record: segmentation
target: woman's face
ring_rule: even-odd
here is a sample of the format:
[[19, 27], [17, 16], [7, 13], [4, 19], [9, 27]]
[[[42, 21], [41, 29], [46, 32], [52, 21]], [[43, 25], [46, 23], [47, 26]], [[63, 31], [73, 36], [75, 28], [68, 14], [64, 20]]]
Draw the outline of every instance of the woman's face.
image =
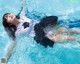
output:
[[5, 19], [6, 19], [8, 23], [12, 24], [14, 21], [14, 19], [17, 17], [13, 14], [7, 14], [6, 16], [5, 14]]

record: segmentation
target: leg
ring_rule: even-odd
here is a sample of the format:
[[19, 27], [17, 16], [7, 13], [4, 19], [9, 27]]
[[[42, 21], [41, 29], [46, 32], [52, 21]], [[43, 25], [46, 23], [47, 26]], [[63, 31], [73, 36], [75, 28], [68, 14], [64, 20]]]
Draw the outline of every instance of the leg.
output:
[[58, 33], [63, 33], [68, 32], [68, 29], [63, 27], [59, 27], [57, 30]]
[[53, 36], [55, 35], [47, 37], [53, 41], [58, 42], [63, 42], [69, 40], [74, 41], [76, 39], [72, 36], [70, 36], [58, 34], [58, 35]]
[[76, 34], [80, 34], [80, 30], [76, 29], [77, 28], [73, 29], [69, 29], [62, 27], [60, 28], [59, 29], [58, 27], [57, 32], [62, 33], [71, 33], [72, 35], [72, 33]]

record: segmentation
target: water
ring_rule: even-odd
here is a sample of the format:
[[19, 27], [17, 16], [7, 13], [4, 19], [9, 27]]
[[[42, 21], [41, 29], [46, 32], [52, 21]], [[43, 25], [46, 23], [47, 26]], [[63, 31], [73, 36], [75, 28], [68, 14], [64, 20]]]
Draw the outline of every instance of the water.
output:
[[[23, 35], [18, 38], [17, 39], [17, 43], [12, 55], [9, 60], [8, 64], [80, 64], [80, 44], [76, 41], [73, 42], [69, 41], [65, 42], [64, 44], [60, 44], [56, 43], [53, 48], [47, 47], [49, 48], [44, 48], [44, 47], [36, 43], [32, 37]], [[80, 1], [78, 0], [55, 0], [57, 1], [53, 0], [26, 0], [26, 5], [25, 3], [26, 9], [26, 13], [27, 17], [37, 20], [39, 20], [46, 15], [55, 15], [59, 17], [59, 20], [63, 20], [65, 22], [61, 24], [64, 26], [65, 23], [65, 27], [69, 25], [67, 24], [71, 21], [78, 20], [80, 19]], [[7, 52], [9, 44], [10, 44], [10, 40], [5, 31], [2, 25], [2, 17], [4, 13], [9, 12], [16, 14], [18, 14], [21, 9], [21, 1], [19, 0], [10, 0], [8, 3], [8, 0], [0, 0], [0, 58], [5, 56]], [[76, 39], [79, 39], [80, 37], [80, 35], [76, 35], [75, 33], [74, 37], [75, 35]]]

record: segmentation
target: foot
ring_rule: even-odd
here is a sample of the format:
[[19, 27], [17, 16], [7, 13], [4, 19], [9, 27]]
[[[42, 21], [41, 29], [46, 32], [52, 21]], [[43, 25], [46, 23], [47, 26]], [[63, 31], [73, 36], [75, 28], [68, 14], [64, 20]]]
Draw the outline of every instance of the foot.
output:
[[72, 36], [69, 36], [69, 39], [73, 41], [76, 39]]

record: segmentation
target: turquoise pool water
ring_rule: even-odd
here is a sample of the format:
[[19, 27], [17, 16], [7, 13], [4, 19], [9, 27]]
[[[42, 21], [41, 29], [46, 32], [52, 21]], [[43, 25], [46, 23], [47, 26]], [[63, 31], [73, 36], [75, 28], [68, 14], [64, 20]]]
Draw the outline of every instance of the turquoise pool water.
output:
[[[80, 44], [76, 41], [73, 42], [69, 41], [65, 42], [64, 44], [60, 44], [56, 43], [53, 48], [47, 47], [49, 48], [44, 48], [44, 47], [38, 44], [34, 41], [34, 39], [29, 36], [22, 35], [21, 37], [17, 38], [17, 44], [14, 50], [12, 55], [9, 60], [8, 64], [80, 64]], [[68, 25], [68, 22], [71, 21], [80, 19], [80, 1], [78, 0], [55, 0], [57, 1], [53, 0], [26, 0], [26, 4], [25, 4], [27, 11], [26, 10], [26, 15], [30, 18], [37, 20], [40, 20], [43, 16], [48, 15], [57, 15], [59, 18], [59, 20], [63, 20], [65, 23], [65, 27], [69, 26]], [[16, 14], [18, 14], [20, 12], [21, 8], [21, 0], [9, 0], [11, 1], [5, 0], [0, 0], [0, 58], [5, 57], [6, 53], [7, 53], [8, 47], [10, 44], [10, 40], [5, 31], [2, 25], [2, 17], [4, 13], [9, 12]], [[80, 35], [77, 35], [75, 34], [76, 39], [79, 39], [80, 37]]]

